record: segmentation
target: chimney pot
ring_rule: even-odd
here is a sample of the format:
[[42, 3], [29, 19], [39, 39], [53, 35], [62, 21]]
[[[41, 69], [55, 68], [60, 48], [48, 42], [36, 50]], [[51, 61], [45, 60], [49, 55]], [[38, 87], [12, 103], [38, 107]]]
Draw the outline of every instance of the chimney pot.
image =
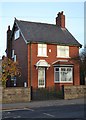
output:
[[8, 32], [10, 29], [10, 24], [8, 27]]

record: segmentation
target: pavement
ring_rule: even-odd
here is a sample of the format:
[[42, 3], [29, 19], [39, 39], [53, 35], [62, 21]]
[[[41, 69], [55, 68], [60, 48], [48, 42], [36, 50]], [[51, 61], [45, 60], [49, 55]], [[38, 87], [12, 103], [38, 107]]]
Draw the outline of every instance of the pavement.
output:
[[85, 102], [84, 98], [80, 98], [82, 99], [76, 99], [66, 100], [62, 99], [58, 100], [52, 100], [38, 101], [33, 101], [25, 103], [14, 103], [4, 104], [0, 104], [1, 107], [0, 107], [2, 110], [6, 110], [19, 109], [33, 108], [42, 107], [54, 106], [63, 105], [70, 105], [74, 104], [72, 105], [77, 104], [83, 104], [84, 106]]

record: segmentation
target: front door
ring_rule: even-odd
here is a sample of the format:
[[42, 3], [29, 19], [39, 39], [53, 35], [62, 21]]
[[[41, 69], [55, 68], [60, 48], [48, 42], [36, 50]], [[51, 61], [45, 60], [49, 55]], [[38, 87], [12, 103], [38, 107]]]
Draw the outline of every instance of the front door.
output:
[[38, 69], [38, 88], [45, 88], [45, 68], [41, 67], [39, 68]]

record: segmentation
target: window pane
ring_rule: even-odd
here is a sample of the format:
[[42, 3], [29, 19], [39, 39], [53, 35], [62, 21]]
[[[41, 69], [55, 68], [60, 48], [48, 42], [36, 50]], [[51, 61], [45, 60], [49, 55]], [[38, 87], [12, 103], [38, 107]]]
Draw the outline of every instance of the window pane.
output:
[[59, 81], [59, 72], [55, 72], [55, 81]]
[[72, 81], [72, 68], [61, 68], [61, 81]]
[[20, 33], [18, 29], [16, 32], [15, 30], [15, 40], [19, 38], [20, 37]]
[[38, 48], [38, 55], [42, 56], [41, 55], [42, 53], [42, 49], [40, 48]]
[[59, 71], [59, 68], [55, 68], [55, 71]]
[[54, 74], [55, 78], [54, 77], [55, 81], [55, 82], [59, 81], [59, 68], [54, 68], [54, 70], [55, 74], [54, 72], [55, 76]]

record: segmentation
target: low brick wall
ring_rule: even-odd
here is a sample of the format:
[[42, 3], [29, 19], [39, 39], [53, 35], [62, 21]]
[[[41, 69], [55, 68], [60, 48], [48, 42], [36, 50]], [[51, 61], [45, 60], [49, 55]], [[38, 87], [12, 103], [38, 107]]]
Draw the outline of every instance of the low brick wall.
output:
[[86, 86], [85, 85], [81, 85], [79, 86], [63, 86], [64, 99], [70, 99], [81, 98], [85, 98], [86, 96]]
[[9, 88], [2, 88], [2, 103], [8, 103], [21, 102], [27, 102], [31, 101], [31, 93], [30, 88], [16, 87], [11, 88], [13, 87]]

